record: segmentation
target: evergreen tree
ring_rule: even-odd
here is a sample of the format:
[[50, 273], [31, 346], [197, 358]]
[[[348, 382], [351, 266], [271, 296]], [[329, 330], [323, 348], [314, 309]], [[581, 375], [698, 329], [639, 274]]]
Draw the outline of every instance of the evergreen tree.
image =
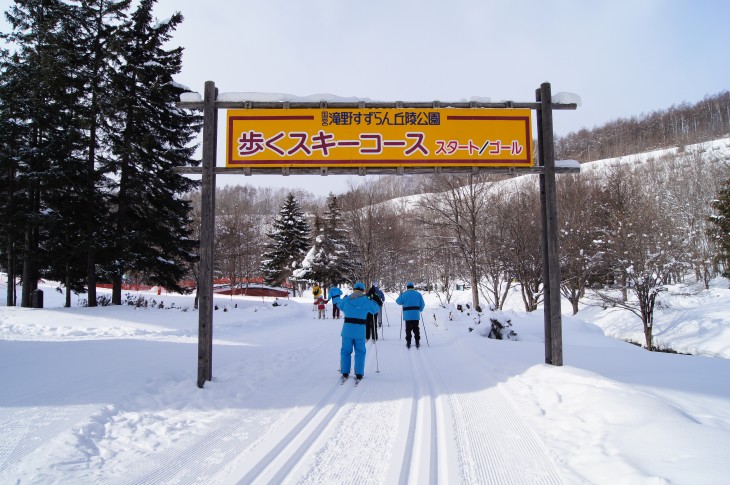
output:
[[6, 306], [14, 306], [16, 298], [14, 283], [19, 272], [17, 265], [18, 244], [21, 238], [23, 222], [18, 213], [18, 199], [21, 195], [18, 188], [18, 157], [20, 134], [22, 127], [22, 123], [18, 113], [17, 105], [13, 103], [13, 90], [18, 84], [12, 80], [9, 67], [11, 60], [7, 51], [0, 49], [0, 215], [0, 233], [3, 237], [0, 241], [0, 268], [6, 270], [8, 277]]
[[710, 217], [710, 221], [716, 226], [711, 229], [711, 236], [715, 239], [718, 249], [717, 259], [718, 265], [724, 268], [723, 275], [725, 277], [730, 278], [730, 178], [724, 182], [724, 183], [718, 194], [717, 198], [712, 202], [712, 206], [718, 213]]
[[[64, 147], [63, 158], [56, 158], [51, 161], [50, 173], [54, 179], [62, 182], [48, 190], [46, 204], [46, 227], [48, 234], [44, 247], [47, 258], [44, 275], [48, 278], [62, 282], [66, 289], [66, 306], [71, 306], [71, 292], [84, 292], [87, 279], [87, 249], [100, 243], [98, 234], [88, 234], [88, 221], [97, 219], [96, 214], [104, 212], [105, 208], [93, 165], [90, 170], [88, 164], [89, 140], [95, 140], [94, 130], [90, 130], [89, 105], [92, 95], [88, 82], [90, 66], [104, 61], [104, 53], [99, 53], [99, 60], [91, 62], [86, 45], [93, 45], [87, 33], [90, 27], [94, 28], [102, 20], [88, 13], [88, 2], [84, 0], [78, 5], [70, 3], [58, 38], [65, 72], [60, 73], [56, 82], [63, 88], [54, 92], [53, 99], [63, 107], [65, 132], [59, 136], [58, 145]], [[89, 306], [96, 306], [96, 279], [89, 288]]]
[[1, 35], [15, 50], [2, 58], [3, 79], [1, 85], [4, 123], [11, 131], [10, 152], [4, 155], [3, 165], [9, 185], [4, 199], [14, 207], [8, 233], [23, 241], [21, 249], [19, 243], [7, 245], [8, 251], [22, 259], [22, 306], [31, 306], [30, 297], [43, 268], [49, 265], [48, 259], [53, 247], [49, 225], [51, 218], [59, 216], [54, 211], [59, 192], [68, 184], [74, 182], [64, 176], [64, 164], [77, 155], [78, 131], [74, 123], [75, 64], [72, 60], [73, 40], [69, 37], [72, 30], [73, 9], [65, 2], [50, 0], [42, 2], [27, 0], [17, 0], [5, 15], [12, 28], [10, 33]]
[[323, 239], [321, 218], [319, 214], [315, 214], [312, 230], [312, 235], [313, 245], [306, 254], [302, 262], [298, 264], [298, 268], [293, 271], [292, 276], [292, 280], [314, 283], [323, 281], [319, 266], [315, 267], [315, 260], [319, 261], [324, 258]]
[[317, 235], [317, 243], [319, 247], [315, 254], [312, 265], [313, 271], [317, 276], [317, 280], [328, 286], [340, 284], [352, 280], [356, 269], [356, 262], [353, 258], [355, 253], [353, 244], [340, 213], [340, 209], [337, 197], [330, 193], [326, 202], [326, 209], [320, 234]]
[[261, 271], [267, 284], [281, 286], [299, 265], [309, 246], [309, 235], [310, 229], [299, 204], [293, 194], [289, 193], [280, 210], [279, 215], [274, 221], [272, 231], [266, 235], [273, 241], [267, 247], [268, 251], [264, 254]]
[[83, 91], [79, 113], [80, 122], [85, 129], [83, 164], [80, 171], [80, 197], [87, 208], [79, 216], [78, 227], [81, 246], [86, 253], [85, 270], [89, 306], [96, 306], [96, 265], [102, 261], [104, 249], [109, 245], [110, 235], [105, 228], [109, 222], [110, 214], [109, 188], [112, 184], [108, 176], [110, 165], [109, 152], [103, 148], [109, 144], [109, 138], [118, 115], [114, 110], [114, 98], [108, 94], [112, 88], [112, 80], [119, 67], [120, 50], [120, 29], [132, 0], [77, 0], [78, 4], [76, 11], [77, 25], [77, 54], [80, 59], [78, 75]]
[[173, 82], [173, 76], [181, 71], [182, 48], [167, 50], [163, 47], [184, 18], [178, 12], [166, 21], [156, 22], [151, 15], [155, 0], [142, 0], [122, 29], [120, 53], [122, 64], [114, 81], [115, 110], [120, 114], [120, 122], [110, 137], [114, 171], [118, 180], [115, 192], [116, 211], [113, 215], [113, 232], [112, 263], [107, 268], [113, 283], [112, 303], [120, 305], [123, 275], [131, 268], [145, 273], [149, 282], [182, 292], [179, 282], [195, 258], [195, 241], [191, 240], [187, 222], [191, 203], [180, 196], [197, 186], [197, 182], [172, 172], [172, 168], [193, 164], [192, 156], [196, 147], [188, 145], [200, 128], [200, 116], [181, 111], [173, 105], [187, 89]]

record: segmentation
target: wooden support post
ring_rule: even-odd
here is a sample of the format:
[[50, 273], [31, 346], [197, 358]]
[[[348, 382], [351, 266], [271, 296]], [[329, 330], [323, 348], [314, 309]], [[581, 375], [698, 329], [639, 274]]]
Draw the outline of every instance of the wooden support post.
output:
[[537, 120], [538, 126], [538, 143], [539, 161], [545, 172], [539, 175], [541, 200], [542, 230], [544, 308], [545, 342], [545, 359], [546, 363], [558, 366], [563, 366], [561, 301], [560, 296], [560, 277], [558, 239], [557, 200], [555, 174], [551, 87], [549, 83], [543, 83], [536, 93], [536, 99], [541, 105]]
[[210, 81], [205, 83], [203, 116], [203, 128], [201, 206], [200, 251], [199, 302], [198, 368], [198, 377], [197, 384], [199, 388], [203, 388], [205, 381], [212, 380], [212, 336], [213, 314], [213, 259], [215, 212], [215, 172], [217, 144], [217, 115], [218, 111], [215, 102], [218, 94], [214, 82]]

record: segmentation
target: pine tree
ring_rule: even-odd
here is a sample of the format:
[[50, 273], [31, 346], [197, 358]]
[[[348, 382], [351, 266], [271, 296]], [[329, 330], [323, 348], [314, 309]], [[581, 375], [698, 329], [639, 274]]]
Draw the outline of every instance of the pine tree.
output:
[[79, 235], [86, 253], [85, 270], [89, 306], [96, 306], [96, 265], [102, 262], [104, 250], [110, 243], [109, 233], [105, 228], [110, 218], [109, 188], [112, 184], [108, 176], [110, 161], [104, 146], [108, 144], [109, 136], [118, 117], [114, 109], [113, 97], [108, 94], [112, 87], [112, 80], [119, 67], [120, 29], [132, 0], [77, 0], [77, 54], [80, 59], [78, 77], [83, 87], [84, 95], [81, 99], [80, 122], [85, 129], [84, 148], [84, 164], [80, 173], [81, 180], [80, 195], [87, 209], [79, 215]]
[[321, 282], [323, 281], [319, 266], [315, 267], [317, 261], [326, 258], [322, 245], [324, 238], [322, 232], [323, 231], [321, 218], [319, 214], [315, 214], [312, 230], [312, 237], [313, 245], [305, 255], [303, 260], [298, 264], [298, 268], [293, 271], [292, 276], [292, 280], [310, 283]]
[[120, 116], [120, 122], [110, 140], [114, 159], [112, 165], [118, 180], [115, 193], [116, 211], [113, 216], [113, 263], [107, 268], [113, 283], [112, 303], [120, 305], [123, 275], [131, 268], [145, 273], [149, 282], [182, 292], [179, 282], [195, 258], [195, 241], [191, 240], [187, 222], [191, 203], [180, 196], [196, 187], [197, 182], [172, 172], [173, 168], [191, 164], [195, 147], [189, 144], [200, 128], [200, 116], [183, 112], [174, 106], [181, 93], [188, 90], [173, 82], [173, 76], [181, 71], [182, 48], [167, 50], [163, 48], [183, 18], [178, 12], [166, 21], [156, 22], [151, 15], [155, 0], [142, 0], [122, 29], [122, 64], [114, 81], [115, 108]]
[[715, 225], [710, 231], [711, 235], [717, 243], [718, 253], [716, 258], [719, 266], [724, 267], [723, 276], [730, 279], [730, 178], [724, 182], [724, 183], [718, 194], [717, 198], [712, 202], [712, 206], [718, 213], [710, 217], [710, 221]]
[[326, 285], [336, 285], [352, 280], [356, 269], [356, 262], [353, 258], [355, 253], [353, 244], [340, 213], [340, 209], [337, 197], [330, 193], [326, 202], [326, 209], [323, 220], [321, 233], [317, 235], [318, 249], [313, 260], [313, 271], [317, 276], [317, 280]]
[[9, 232], [18, 242], [7, 246], [8, 252], [16, 254], [22, 261], [22, 306], [30, 306], [31, 291], [35, 289], [43, 268], [49, 265], [49, 256], [54, 246], [49, 226], [58, 215], [55, 210], [59, 192], [71, 181], [65, 178], [64, 164], [77, 155], [78, 132], [74, 123], [75, 64], [71, 61], [73, 40], [68, 36], [72, 30], [73, 9], [64, 2], [51, 0], [40, 2], [29, 0], [17, 0], [5, 15], [12, 28], [10, 33], [1, 35], [3, 40], [16, 49], [12, 54], [3, 56], [2, 65], [3, 77], [1, 91], [5, 124], [11, 130], [10, 153], [4, 156], [3, 166], [7, 168], [6, 176], [11, 185], [4, 200], [12, 201], [14, 222], [10, 223]]
[[299, 204], [293, 194], [289, 193], [280, 210], [279, 215], [274, 221], [272, 231], [266, 235], [273, 241], [267, 247], [268, 251], [264, 254], [261, 271], [267, 284], [280, 286], [289, 278], [300, 263], [309, 246], [309, 235], [310, 229]]
[[[58, 145], [65, 147], [63, 158], [52, 159], [50, 173], [54, 179], [62, 182], [48, 190], [46, 200], [46, 217], [47, 238], [44, 247], [47, 258], [44, 269], [44, 276], [62, 282], [66, 289], [66, 306], [71, 306], [71, 292], [85, 291], [88, 277], [88, 248], [92, 248], [101, 243], [98, 232], [90, 233], [88, 229], [89, 220], [98, 220], [97, 214], [106, 212], [101, 186], [98, 182], [94, 165], [89, 168], [88, 157], [90, 143], [95, 143], [95, 129], [89, 121], [90, 105], [93, 95], [89, 85], [89, 71], [98, 63], [105, 62], [104, 56], [112, 54], [98, 52], [99, 60], [93, 60], [88, 54], [87, 46], [94, 46], [88, 34], [89, 30], [100, 29], [101, 18], [89, 12], [89, 2], [81, 0], [80, 5], [69, 4], [58, 38], [60, 53], [65, 71], [60, 73], [55, 83], [60, 87], [53, 94], [54, 101], [64, 107], [64, 132], [59, 136]], [[89, 288], [89, 306], [96, 306], [95, 288], [96, 284], [94, 278]]]
[[22, 123], [18, 113], [17, 107], [14, 103], [13, 89], [18, 85], [12, 80], [9, 66], [12, 61], [7, 51], [0, 49], [0, 215], [0, 233], [3, 237], [0, 241], [0, 267], [6, 271], [8, 276], [7, 295], [6, 306], [14, 306], [16, 302], [15, 287], [14, 283], [19, 272], [18, 265], [18, 244], [21, 239], [22, 229], [24, 223], [18, 213], [18, 199], [21, 195], [18, 186], [18, 156], [20, 135], [22, 128]]

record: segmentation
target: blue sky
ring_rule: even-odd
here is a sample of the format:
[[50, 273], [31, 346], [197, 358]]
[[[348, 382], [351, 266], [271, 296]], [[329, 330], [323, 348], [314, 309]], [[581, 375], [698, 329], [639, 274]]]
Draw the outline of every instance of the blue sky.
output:
[[264, 91], [305, 95], [323, 93], [387, 100], [455, 100], [475, 96], [522, 101], [533, 101], [535, 89], [544, 81], [550, 81], [554, 92], [565, 91], [580, 94], [583, 104], [577, 112], [558, 113], [554, 130], [559, 135], [615, 119], [669, 107], [683, 101], [694, 102], [730, 87], [730, 65], [728, 61], [730, 4], [727, 0], [620, 0], [616, 1], [572, 0], [449, 1], [409, 0], [274, 0], [258, 1], [222, 0], [203, 2], [196, 0], [160, 0], [157, 10], [161, 19], [177, 8], [186, 16], [185, 24], [179, 28], [174, 40], [186, 47], [185, 66], [180, 82], [200, 90], [206, 80], [214, 80], [221, 91]]
[[[730, 65], [728, 61], [730, 2], [723, 0], [509, 0], [255, 0], [159, 0], [156, 15], [162, 20], [178, 9], [185, 17], [171, 44], [185, 46], [184, 67], [178, 81], [202, 93], [204, 82], [213, 79], [221, 92], [279, 92], [301, 96], [322, 93], [390, 101], [452, 101], [477, 96], [499, 100], [532, 101], [541, 82], [550, 81], [553, 91], [579, 94], [583, 104], [577, 111], [555, 112], [554, 128], [557, 136], [620, 118], [646, 113], [686, 101], [691, 103], [730, 88]], [[0, 0], [3, 12], [11, 2]], [[252, 183], [255, 177], [245, 177], [245, 183]]]

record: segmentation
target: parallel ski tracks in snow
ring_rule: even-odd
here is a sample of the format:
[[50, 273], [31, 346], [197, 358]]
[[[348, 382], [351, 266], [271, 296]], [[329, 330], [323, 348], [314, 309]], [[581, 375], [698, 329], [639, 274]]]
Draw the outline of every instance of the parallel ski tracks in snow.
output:
[[[232, 409], [216, 418], [212, 427], [181, 435], [179, 440], [155, 453], [144, 454], [136, 463], [134, 469], [110, 475], [115, 483], [144, 484], [191, 482], [258, 484], [383, 483], [412, 484], [478, 483], [489, 484], [560, 484], [560, 476], [539, 437], [520, 417], [489, 371], [490, 361], [460, 340], [441, 333], [431, 347], [407, 350], [402, 340], [380, 341], [377, 358], [373, 342], [369, 342], [365, 378], [357, 388], [351, 379], [341, 386], [335, 372], [329, 377], [332, 381], [317, 381], [306, 399], [298, 400], [302, 404], [273, 409], [260, 408]], [[54, 416], [51, 422], [68, 426], [88, 413], [90, 409], [78, 409], [78, 416]], [[18, 458], [34, 450], [30, 448], [0, 449], [0, 454]], [[30, 419], [19, 411], [11, 419], [26, 422]], [[12, 423], [3, 417], [3, 428], [13, 433]], [[92, 478], [97, 483], [105, 483], [105, 474]], [[48, 433], [57, 434], [56, 425], [49, 423]]]
[[[442, 349], [442, 352], [435, 352], [429, 362], [433, 371], [432, 375], [438, 375], [448, 398], [448, 404], [453, 421], [452, 435], [458, 451], [459, 482], [489, 484], [558, 484], [563, 482], [553, 462], [539, 437], [519, 416], [506, 396], [500, 391], [497, 380], [488, 372], [488, 360], [460, 342], [455, 342], [456, 348]], [[451, 388], [449, 382], [463, 382], [463, 374], [467, 374], [476, 386], [466, 392]], [[454, 365], [457, 354], [463, 361], [463, 365]], [[448, 377], [456, 373], [462, 373], [461, 379]], [[440, 365], [447, 362], [451, 365]]]
[[[243, 417], [238, 414], [233, 414], [228, 418], [218, 421], [216, 426], [199, 435], [187, 435], [173, 446], [155, 454], [151, 454], [136, 463], [134, 469], [127, 472], [124, 480], [120, 481], [118, 476], [108, 480], [101, 480], [97, 483], [132, 484], [138, 485], [147, 484], [178, 483], [215, 483], [212, 478], [231, 463], [243, 449], [251, 446], [261, 439], [262, 423], [273, 423], [278, 419], [282, 419], [281, 410], [265, 410], [263, 411], [251, 411]], [[222, 439], [211, 439], [210, 436], [225, 437]]]
[[343, 387], [338, 384], [333, 375], [333, 385], [321, 401], [295, 423], [287, 434], [267, 448], [263, 446], [252, 452], [245, 461], [255, 464], [245, 474], [238, 483], [244, 484], [253, 483], [282, 483], [295, 465], [301, 460], [317, 438], [341, 410], [342, 405], [353, 390], [354, 383], [346, 382]]
[[282, 432], [268, 437], [240, 461], [250, 464], [247, 469], [239, 468], [240, 483], [290, 483], [307, 484], [330, 483], [389, 483], [408, 484], [473, 483], [496, 484], [561, 484], [560, 475], [537, 434], [522, 421], [485, 366], [488, 362], [460, 342], [445, 336], [437, 346], [406, 350], [401, 341], [381, 342], [380, 363], [383, 372], [375, 375], [374, 348], [369, 344], [365, 379], [357, 389], [350, 380], [342, 387], [333, 375], [333, 385], [318, 403], [292, 423], [281, 423]]

